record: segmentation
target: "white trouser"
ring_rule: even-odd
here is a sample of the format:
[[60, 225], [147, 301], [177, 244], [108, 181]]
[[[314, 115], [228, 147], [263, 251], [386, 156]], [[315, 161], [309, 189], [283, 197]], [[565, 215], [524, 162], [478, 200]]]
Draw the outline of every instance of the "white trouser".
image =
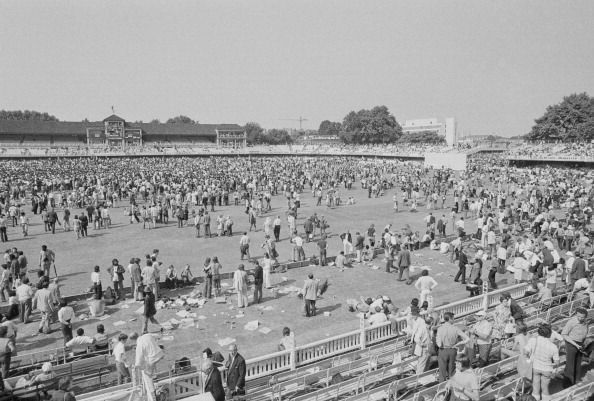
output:
[[144, 371], [146, 370], [141, 370], [142, 380], [146, 398], [147, 401], [156, 401], [154, 382], [153, 381], [152, 372]]

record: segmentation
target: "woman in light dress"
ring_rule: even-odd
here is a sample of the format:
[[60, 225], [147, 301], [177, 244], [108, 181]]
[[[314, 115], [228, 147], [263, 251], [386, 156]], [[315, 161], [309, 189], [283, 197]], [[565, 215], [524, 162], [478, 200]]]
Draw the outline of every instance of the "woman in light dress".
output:
[[272, 259], [271, 259], [269, 254], [265, 252], [265, 256], [260, 263], [262, 267], [263, 271], [263, 282], [264, 288], [268, 288], [267, 289], [272, 287], [271, 280]]
[[248, 297], [247, 290], [248, 292], [247, 279], [247, 273], [243, 264], [239, 264], [238, 269], [234, 272], [233, 281], [233, 288], [237, 291], [238, 297], [238, 307], [243, 308], [249, 306]]

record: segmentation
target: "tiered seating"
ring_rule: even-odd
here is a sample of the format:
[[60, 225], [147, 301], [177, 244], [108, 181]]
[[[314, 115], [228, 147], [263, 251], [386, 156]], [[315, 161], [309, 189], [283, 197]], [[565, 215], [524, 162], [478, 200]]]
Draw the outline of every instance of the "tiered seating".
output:
[[524, 146], [512, 148], [508, 154], [509, 158], [525, 158], [537, 160], [578, 160], [582, 159], [587, 160], [593, 160], [594, 144], [590, 143], [542, 143], [538, 144], [525, 144]]
[[[380, 328], [366, 329], [366, 340], [370, 343], [376, 342], [381, 343], [362, 350], [354, 338], [361, 337], [357, 331], [325, 341], [323, 346], [319, 343], [298, 347], [294, 354], [297, 368], [291, 371], [289, 352], [276, 353], [267, 357], [251, 359], [247, 361], [247, 386], [250, 397], [259, 400], [289, 398], [309, 399], [306, 395], [315, 394], [310, 397], [321, 399], [339, 394], [348, 395], [354, 388], [360, 391], [379, 388], [381, 384], [396, 376], [390, 364], [394, 362], [410, 366], [410, 346], [403, 345], [404, 337], [390, 340], [393, 336], [388, 324]], [[523, 298], [526, 310], [534, 313], [528, 321], [530, 325], [534, 325], [544, 318], [558, 319], [557, 316], [562, 316], [566, 319], [577, 307], [587, 305], [589, 299], [583, 297], [548, 308], [548, 305], [566, 301], [573, 294], [564, 294], [546, 302], [536, 302], [534, 297]], [[185, 382], [198, 380], [194, 374], [168, 379], [170, 393], [184, 394]], [[509, 361], [483, 371], [485, 383], [492, 382], [492, 378], [500, 378], [503, 372], [514, 367]], [[430, 374], [420, 376], [421, 382], [411, 379], [400, 383], [419, 390], [437, 384]], [[459, 315], [470, 315], [482, 308], [484, 304], [478, 304], [478, 309], [465, 309], [458, 304], [436, 308], [437, 312], [448, 310], [459, 311]], [[341, 386], [332, 383], [331, 378], [337, 373], [349, 377], [359, 375], [342, 382]], [[344, 355], [337, 356], [337, 351], [330, 352], [317, 350], [337, 350], [342, 337], [351, 343], [341, 345]], [[85, 398], [100, 397], [110, 390], [104, 390], [85, 396]], [[525, 289], [525, 284], [508, 288], [519, 297], [519, 289]], [[488, 299], [498, 299], [500, 290], [487, 295]], [[463, 319], [461, 323], [472, 324], [472, 319]], [[466, 303], [474, 306], [474, 299], [467, 299]], [[126, 386], [118, 387], [118, 391], [128, 391]], [[377, 335], [382, 330], [387, 334]]]
[[[356, 401], [398, 398], [400, 400], [421, 401], [436, 400], [438, 395], [444, 390], [444, 384], [437, 382], [438, 370], [434, 369], [417, 376], [413, 375], [400, 380], [361, 392], [347, 399], [347, 401]], [[515, 389], [517, 384], [514, 378], [506, 383], [504, 388], [497, 386], [498, 381], [509, 379], [516, 371], [517, 355], [498, 362], [478, 370], [482, 390], [487, 386], [492, 386], [488, 396], [499, 395], [507, 396], [510, 389]], [[581, 297], [570, 303], [569, 310], [574, 310], [578, 307], [587, 305], [589, 301], [586, 297]], [[567, 315], [563, 320], [557, 320], [557, 326], [561, 327], [568, 319]], [[540, 320], [537, 316], [526, 323], [529, 325]], [[494, 398], [488, 398], [481, 390], [481, 399], [490, 400]], [[497, 346], [492, 346], [491, 355], [497, 353]]]
[[591, 396], [594, 391], [594, 383], [590, 382], [585, 382], [587, 383], [578, 384], [560, 392], [552, 396], [551, 401], [583, 401], [587, 400]]

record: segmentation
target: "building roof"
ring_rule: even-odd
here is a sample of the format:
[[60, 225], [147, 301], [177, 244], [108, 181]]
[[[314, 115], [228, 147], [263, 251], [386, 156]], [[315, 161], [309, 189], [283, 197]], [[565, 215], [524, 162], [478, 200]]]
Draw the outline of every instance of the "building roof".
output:
[[[87, 128], [104, 128], [104, 121], [96, 122], [58, 122], [54, 121], [20, 120], [0, 120], [0, 135], [86, 135]], [[137, 128], [141, 129], [144, 136], [159, 135], [200, 136], [216, 136], [216, 130], [235, 131], [243, 131], [243, 127], [236, 124], [185, 124], [175, 123], [171, 124], [157, 123], [126, 123], [125, 128]], [[112, 117], [120, 118], [114, 115], [105, 119], [113, 122]]]
[[86, 134], [86, 128], [96, 126], [103, 127], [103, 122], [63, 122], [49, 121], [27, 120], [0, 120], [0, 135], [5, 134], [28, 135], [53, 135], [57, 134], [70, 135], [75, 135]]
[[112, 114], [112, 115], [104, 119], [103, 122], [109, 121], [113, 121], [124, 122], [126, 121], [122, 118], [114, 114]]

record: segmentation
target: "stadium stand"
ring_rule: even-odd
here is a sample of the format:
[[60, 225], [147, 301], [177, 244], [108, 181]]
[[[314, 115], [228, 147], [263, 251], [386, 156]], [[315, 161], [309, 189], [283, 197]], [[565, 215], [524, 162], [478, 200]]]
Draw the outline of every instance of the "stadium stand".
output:
[[[389, 391], [389, 384], [375, 387], [388, 378], [398, 369], [394, 370], [394, 363], [400, 367], [400, 372], [405, 372], [411, 361], [411, 346], [405, 344], [407, 337], [394, 337], [388, 324], [380, 327], [364, 329], [364, 335], [359, 331], [348, 333], [316, 343], [298, 347], [292, 357], [287, 351], [248, 360], [248, 392], [256, 399], [295, 398], [295, 394], [299, 394], [299, 399], [324, 399], [330, 395], [365, 388], [373, 383], [374, 391]], [[521, 284], [511, 288], [514, 297], [521, 298], [526, 311], [531, 316], [529, 325], [534, 325], [541, 321], [556, 321], [558, 325], [566, 320], [578, 306], [587, 305], [587, 297], [579, 297], [573, 300], [574, 293], [562, 289], [557, 297], [544, 303], [536, 301], [534, 296], [522, 297], [527, 285]], [[457, 311], [464, 325], [470, 323], [464, 316], [469, 316], [487, 305], [495, 306], [500, 290], [473, 298], [435, 308], [437, 312], [442, 314], [446, 311]], [[161, 385], [166, 384], [176, 397], [186, 395], [189, 385], [199, 387], [199, 378], [194, 374], [187, 374], [176, 378], [164, 372]], [[425, 392], [439, 392], [440, 388], [435, 386], [433, 378], [436, 372], [429, 372], [419, 377], [400, 382], [406, 388], [423, 388]], [[96, 399], [109, 393], [130, 391], [130, 385], [102, 389], [96, 392], [82, 395], [82, 399]], [[510, 365], [508, 361], [482, 371], [484, 377], [499, 377]], [[353, 378], [349, 382], [339, 386], [330, 385], [331, 379], [336, 373]], [[20, 360], [33, 359], [44, 359], [40, 354], [36, 357], [22, 355]], [[308, 396], [314, 387], [325, 387], [314, 392], [318, 397]], [[398, 333], [405, 330], [406, 321], [402, 321]], [[66, 355], [57, 351], [55, 355]], [[97, 388], [97, 384], [86, 388]], [[503, 346], [510, 346], [509, 341]], [[386, 363], [392, 367], [387, 369]], [[506, 388], [510, 387], [506, 381]], [[370, 374], [369, 369], [375, 372]]]

